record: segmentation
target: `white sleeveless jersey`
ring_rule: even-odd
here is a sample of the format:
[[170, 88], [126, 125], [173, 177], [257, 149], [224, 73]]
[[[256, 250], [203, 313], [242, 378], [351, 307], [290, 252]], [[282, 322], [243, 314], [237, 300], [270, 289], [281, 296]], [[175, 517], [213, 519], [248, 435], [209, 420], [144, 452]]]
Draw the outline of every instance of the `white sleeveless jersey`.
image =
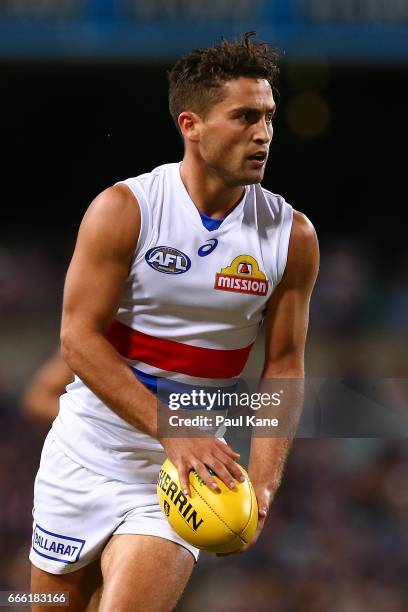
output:
[[[176, 383], [201, 386], [223, 386], [241, 374], [260, 326], [267, 301], [282, 277], [285, 268], [293, 216], [293, 209], [283, 198], [264, 189], [259, 184], [246, 187], [244, 197], [216, 230], [210, 231], [206, 228], [180, 177], [180, 164], [166, 164], [149, 173], [123, 181], [136, 197], [141, 213], [141, 230], [130, 272], [125, 284], [116, 316], [107, 333], [108, 339], [134, 370], [138, 378], [153, 390], [161, 378], [171, 379]], [[93, 470], [127, 482], [138, 481], [137, 471], [143, 464], [146, 451], [163, 450], [158, 441], [134, 428], [105, 405], [77, 376], [61, 399], [60, 413], [53, 426], [56, 441], [63, 451], [75, 461]]]

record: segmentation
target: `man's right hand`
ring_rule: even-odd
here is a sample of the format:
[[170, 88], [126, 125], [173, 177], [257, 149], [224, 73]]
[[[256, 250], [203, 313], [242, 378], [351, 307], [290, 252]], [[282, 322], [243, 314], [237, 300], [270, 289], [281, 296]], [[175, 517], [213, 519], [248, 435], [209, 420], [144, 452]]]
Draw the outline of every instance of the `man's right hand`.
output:
[[194, 469], [208, 486], [216, 492], [220, 491], [219, 487], [207, 468], [211, 469], [230, 489], [236, 487], [236, 481], [242, 482], [246, 479], [236, 461], [240, 455], [233, 450], [229, 445], [214, 437], [190, 438], [161, 438], [160, 441], [164, 448], [167, 456], [177, 468], [182, 489], [185, 495], [190, 495], [189, 472]]

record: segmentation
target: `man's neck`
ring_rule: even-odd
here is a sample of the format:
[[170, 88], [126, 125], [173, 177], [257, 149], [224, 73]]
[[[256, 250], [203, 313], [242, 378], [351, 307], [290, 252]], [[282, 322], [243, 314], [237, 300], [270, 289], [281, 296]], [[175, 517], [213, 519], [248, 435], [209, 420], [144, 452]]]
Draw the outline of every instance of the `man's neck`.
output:
[[200, 212], [210, 217], [219, 218], [225, 218], [237, 205], [243, 198], [245, 191], [243, 186], [230, 187], [225, 185], [220, 178], [213, 174], [212, 176], [208, 171], [208, 167], [204, 170], [203, 166], [190, 158], [185, 157], [180, 168], [180, 173], [182, 181], [191, 199]]

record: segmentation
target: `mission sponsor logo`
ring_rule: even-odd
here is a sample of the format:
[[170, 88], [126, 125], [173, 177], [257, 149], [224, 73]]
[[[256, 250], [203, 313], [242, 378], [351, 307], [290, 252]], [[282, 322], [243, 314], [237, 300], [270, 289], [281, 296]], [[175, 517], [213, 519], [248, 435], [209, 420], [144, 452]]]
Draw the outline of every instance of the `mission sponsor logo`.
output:
[[49, 559], [67, 564], [74, 563], [79, 560], [82, 550], [85, 544], [85, 540], [66, 536], [47, 531], [36, 524], [33, 531], [32, 546], [33, 550], [42, 556]]
[[266, 279], [266, 275], [260, 270], [257, 262], [251, 255], [240, 255], [235, 258], [230, 266], [221, 269], [221, 272], [216, 274], [216, 276], [214, 288], [219, 290], [237, 292], [263, 296], [267, 294], [269, 281]]
[[145, 255], [145, 259], [149, 266], [155, 270], [167, 274], [173, 274], [173, 275], [185, 273], [191, 268], [191, 262], [188, 256], [182, 252], [172, 247], [164, 246], [158, 246], [151, 249], [149, 249]]

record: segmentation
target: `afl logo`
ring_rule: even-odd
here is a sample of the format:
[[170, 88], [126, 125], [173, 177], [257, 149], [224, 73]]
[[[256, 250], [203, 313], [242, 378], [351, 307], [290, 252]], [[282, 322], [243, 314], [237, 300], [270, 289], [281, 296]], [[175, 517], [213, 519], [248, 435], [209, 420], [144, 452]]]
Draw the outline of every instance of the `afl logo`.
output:
[[214, 251], [218, 244], [218, 240], [216, 239], [212, 239], [198, 249], [198, 254], [200, 257], [204, 257], [210, 254]]
[[148, 265], [157, 271], [167, 274], [181, 274], [188, 271], [191, 266], [191, 262], [188, 256], [174, 248], [166, 246], [157, 246], [147, 251], [145, 258]]

